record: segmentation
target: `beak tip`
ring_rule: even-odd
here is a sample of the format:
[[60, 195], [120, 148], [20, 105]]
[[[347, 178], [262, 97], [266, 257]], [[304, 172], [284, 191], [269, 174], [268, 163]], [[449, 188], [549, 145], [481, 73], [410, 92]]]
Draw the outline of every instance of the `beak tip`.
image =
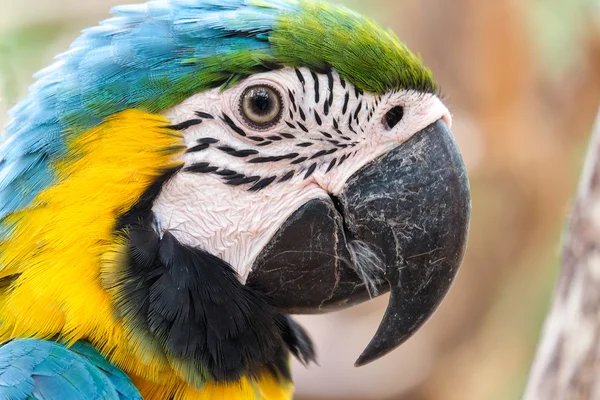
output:
[[354, 364], [354, 367], [358, 368], [366, 365], [373, 361], [363, 357], [363, 355], [361, 355], [356, 361]]
[[354, 364], [355, 367], [362, 367], [375, 361], [381, 358], [393, 350], [396, 347], [384, 348], [378, 347], [373, 345], [371, 342], [361, 354]]
[[[380, 328], [366, 348], [363, 351], [354, 364], [355, 367], [362, 367], [376, 361], [391, 352], [400, 345], [410, 338], [416, 330], [416, 328], [410, 332], [399, 335], [387, 335], [382, 333]], [[389, 328], [393, 328], [390, 325]]]

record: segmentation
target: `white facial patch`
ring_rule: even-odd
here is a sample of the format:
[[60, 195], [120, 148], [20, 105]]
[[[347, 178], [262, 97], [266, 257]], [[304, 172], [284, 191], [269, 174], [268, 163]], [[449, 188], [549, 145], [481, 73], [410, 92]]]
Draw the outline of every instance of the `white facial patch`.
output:
[[[339, 194], [350, 177], [367, 164], [398, 146], [429, 125], [442, 118], [450, 126], [451, 116], [437, 96], [410, 91], [398, 91], [379, 96], [361, 92], [334, 72], [319, 75], [307, 69], [284, 68], [280, 70], [254, 75], [225, 91], [217, 89], [194, 95], [164, 114], [182, 131], [188, 151], [182, 156], [184, 167], [164, 186], [153, 207], [160, 230], [169, 231], [182, 243], [204, 250], [231, 264], [244, 283], [255, 259], [281, 226], [297, 209], [310, 200]], [[252, 125], [241, 107], [241, 99], [248, 89], [266, 87], [276, 92], [281, 100], [279, 118], [263, 130]], [[396, 107], [401, 107], [401, 117], [392, 128], [386, 122], [386, 114]], [[267, 106], [258, 99], [257, 108]]]

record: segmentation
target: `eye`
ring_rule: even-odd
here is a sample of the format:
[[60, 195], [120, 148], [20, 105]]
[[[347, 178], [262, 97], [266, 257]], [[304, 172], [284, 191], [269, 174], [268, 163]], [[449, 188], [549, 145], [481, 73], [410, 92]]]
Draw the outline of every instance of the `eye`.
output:
[[274, 87], [264, 85], [256, 85], [246, 88], [241, 97], [240, 102], [240, 111], [243, 118], [248, 125], [252, 128], [260, 130], [266, 129], [276, 124], [281, 118], [283, 106], [281, 94]]
[[388, 130], [390, 130], [396, 126], [402, 119], [403, 117], [404, 111], [403, 107], [399, 106], [396, 106], [386, 113], [385, 117], [384, 118], [384, 122]]

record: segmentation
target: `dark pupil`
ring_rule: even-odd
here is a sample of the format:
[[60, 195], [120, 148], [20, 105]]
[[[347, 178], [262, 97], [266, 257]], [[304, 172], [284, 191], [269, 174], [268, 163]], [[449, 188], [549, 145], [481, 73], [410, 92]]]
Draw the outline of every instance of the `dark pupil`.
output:
[[259, 115], [266, 115], [271, 110], [272, 106], [271, 98], [269, 91], [264, 88], [258, 88], [251, 93], [251, 104], [253, 112]]

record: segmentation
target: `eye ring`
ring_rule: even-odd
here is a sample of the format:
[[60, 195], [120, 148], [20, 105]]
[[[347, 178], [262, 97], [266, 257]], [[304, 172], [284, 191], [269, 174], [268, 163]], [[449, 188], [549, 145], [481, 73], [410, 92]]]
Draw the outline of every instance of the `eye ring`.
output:
[[257, 130], [265, 130], [277, 124], [281, 119], [283, 112], [283, 98], [280, 92], [272, 86], [265, 84], [257, 84], [247, 87], [243, 92], [239, 101], [239, 111], [245, 123], [250, 127]]

